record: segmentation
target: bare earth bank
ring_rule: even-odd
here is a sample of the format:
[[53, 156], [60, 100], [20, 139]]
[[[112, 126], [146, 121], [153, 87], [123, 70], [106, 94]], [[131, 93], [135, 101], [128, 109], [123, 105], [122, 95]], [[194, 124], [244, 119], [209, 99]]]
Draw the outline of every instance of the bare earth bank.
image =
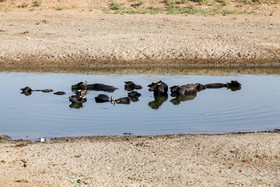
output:
[[117, 65], [148, 65], [185, 64], [208, 65], [280, 65], [280, 22], [279, 15], [266, 16], [260, 15], [212, 15], [205, 16], [197, 15], [118, 15], [101, 13], [97, 11], [91, 12], [81, 12], [73, 10], [60, 12], [55, 11], [37, 12], [0, 12], [0, 66], [62, 66], [89, 67]]
[[76, 186], [80, 185], [85, 186], [279, 186], [280, 182], [280, 133], [247, 133], [245, 134], [210, 135], [172, 135], [139, 137], [133, 136], [64, 138], [43, 143], [13, 142], [3, 141], [0, 145], [1, 152], [0, 159], [0, 176], [1, 186], [18, 186], [22, 187], [29, 186]]

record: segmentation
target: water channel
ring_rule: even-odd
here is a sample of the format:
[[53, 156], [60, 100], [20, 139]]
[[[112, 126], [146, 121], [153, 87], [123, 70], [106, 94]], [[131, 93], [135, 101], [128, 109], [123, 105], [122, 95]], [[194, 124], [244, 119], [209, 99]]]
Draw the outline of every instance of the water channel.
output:
[[[4, 68], [0, 69], [0, 78], [2, 87], [0, 91], [1, 100], [0, 115], [0, 134], [7, 134], [14, 140], [19, 138], [35, 140], [41, 137], [48, 138], [70, 136], [88, 136], [121, 135], [125, 133], [134, 133], [134, 135], [157, 135], [181, 133], [187, 133], [191, 134], [206, 133], [210, 134], [223, 133], [272, 130], [280, 127], [279, 121], [280, 117], [280, 68], [218, 68], [158, 67], [136, 68], [64, 69], [55, 68], [37, 69], [23, 69]], [[154, 81], [163, 80], [169, 86], [193, 83], [202, 83], [202, 84], [219, 82], [224, 83], [237, 79], [243, 86], [240, 90], [232, 91], [226, 88], [204, 90], [197, 93], [196, 97], [191, 97], [180, 101], [170, 96], [161, 100], [155, 100], [153, 93], [148, 91], [147, 85]], [[87, 91], [87, 102], [80, 108], [72, 108], [69, 96], [75, 94], [71, 89], [71, 85], [86, 80], [90, 83], [100, 83], [112, 85], [118, 88], [115, 92]], [[125, 97], [129, 93], [124, 88], [124, 81], [132, 81], [143, 86], [143, 89], [137, 91], [142, 94], [138, 101], [127, 104], [96, 103], [94, 98], [101, 93], [116, 97]], [[34, 92], [28, 96], [21, 94], [20, 88], [28, 86], [34, 89], [44, 89], [49, 88], [55, 91], [65, 91], [65, 95], [59, 96], [52, 93]]]

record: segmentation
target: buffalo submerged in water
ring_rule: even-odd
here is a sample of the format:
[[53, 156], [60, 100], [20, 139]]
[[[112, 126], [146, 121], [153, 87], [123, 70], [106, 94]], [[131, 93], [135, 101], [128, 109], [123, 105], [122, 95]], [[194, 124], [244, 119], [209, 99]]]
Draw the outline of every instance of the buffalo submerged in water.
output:
[[74, 85], [71, 86], [72, 90], [93, 90], [97, 91], [114, 92], [117, 88], [116, 87], [104, 84], [97, 83], [93, 84], [88, 84], [86, 80], [84, 84], [84, 82], [80, 82]]

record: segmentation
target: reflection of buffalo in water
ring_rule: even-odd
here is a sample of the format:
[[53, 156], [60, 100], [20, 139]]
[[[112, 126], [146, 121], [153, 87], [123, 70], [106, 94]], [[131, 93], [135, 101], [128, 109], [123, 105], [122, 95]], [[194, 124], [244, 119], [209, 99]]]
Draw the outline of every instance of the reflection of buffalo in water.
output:
[[70, 108], [81, 109], [79, 108], [84, 108], [85, 106], [81, 103], [73, 103], [69, 105]]
[[115, 103], [120, 104], [130, 104], [130, 98], [129, 97], [115, 98], [111, 97], [111, 101], [113, 104], [117, 104]]
[[154, 101], [149, 102], [148, 105], [153, 109], [159, 109], [162, 104], [168, 99], [168, 98], [167, 94], [166, 96], [154, 96]]
[[194, 100], [196, 98], [197, 94], [198, 93], [191, 93], [193, 94], [183, 95], [179, 95], [174, 98], [175, 99], [170, 100], [170, 102], [171, 102], [175, 105], [179, 105], [181, 102], [186, 101]]
[[170, 88], [171, 92], [171, 96], [180, 96], [180, 95], [182, 96], [190, 94], [193, 94], [197, 92], [197, 87], [193, 84], [188, 84], [186, 85], [179, 86], [177, 85], [173, 86]]
[[153, 91], [154, 92], [154, 96], [167, 96], [168, 88], [167, 84], [161, 81], [157, 82], [154, 82], [147, 86], [150, 87], [149, 90], [149, 91]]
[[125, 90], [131, 91], [135, 89], [142, 89], [142, 86], [141, 85], [137, 85], [131, 81], [126, 81], [125, 84]]
[[80, 82], [74, 85], [71, 86], [72, 90], [79, 90], [77, 89], [86, 90], [93, 90], [98, 91], [113, 92], [117, 89], [116, 87], [104, 84], [97, 83], [95, 84], [87, 84], [87, 80], [86, 83]]

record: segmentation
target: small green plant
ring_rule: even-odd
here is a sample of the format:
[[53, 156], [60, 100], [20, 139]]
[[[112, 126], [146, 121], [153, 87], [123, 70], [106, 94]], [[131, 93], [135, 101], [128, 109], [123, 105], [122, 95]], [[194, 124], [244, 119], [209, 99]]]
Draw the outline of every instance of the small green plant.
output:
[[230, 2], [230, 0], [223, 0], [221, 1], [224, 6], [229, 4]]
[[110, 12], [110, 10], [106, 8], [103, 8], [102, 10], [105, 14], [109, 14]]
[[111, 1], [111, 9], [114, 10], [121, 10], [121, 5], [115, 2], [116, 1]]
[[16, 6], [19, 8], [25, 8], [29, 5], [26, 3], [21, 3], [23, 4]]
[[154, 7], [152, 6], [147, 9], [151, 10], [148, 12], [151, 14], [156, 14], [160, 13], [164, 11], [164, 8], [162, 7], [158, 7], [160, 6]]
[[41, 5], [41, 1], [36, 1], [38, 0], [32, 2], [34, 7], [39, 7]]
[[138, 2], [139, 6], [140, 6], [144, 4], [144, 1], [143, 0], [139, 0]]
[[58, 8], [55, 9], [59, 11], [63, 10], [63, 8], [62, 7], [58, 7]]
[[196, 0], [199, 4], [204, 5], [211, 3], [210, 2], [210, 0]]
[[30, 8], [29, 11], [34, 11], [35, 9], [34, 8]]
[[253, 1], [251, 0], [245, 0], [244, 3], [247, 4], [252, 4]]
[[188, 3], [188, 0], [181, 0], [181, 3], [184, 4]]
[[174, 6], [175, 4], [175, 0], [164, 0], [164, 2], [165, 4], [170, 6], [170, 5]]

